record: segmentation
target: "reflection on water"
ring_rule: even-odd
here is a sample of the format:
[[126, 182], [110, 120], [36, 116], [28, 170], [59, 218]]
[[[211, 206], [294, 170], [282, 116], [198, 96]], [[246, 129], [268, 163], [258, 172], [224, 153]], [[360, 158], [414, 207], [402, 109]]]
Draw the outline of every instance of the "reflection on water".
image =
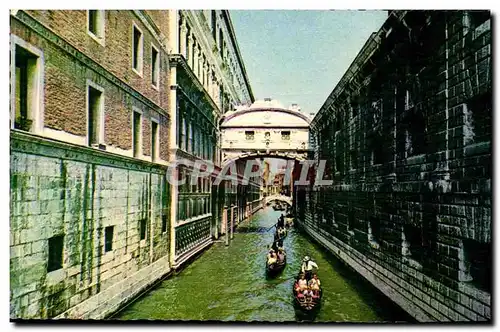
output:
[[284, 243], [287, 254], [287, 265], [282, 273], [272, 279], [265, 278], [265, 256], [273, 238], [274, 228], [269, 230], [270, 226], [274, 225], [281, 212], [268, 207], [257, 212], [249, 222], [242, 224], [234, 234], [234, 238], [228, 248], [222, 243], [216, 243], [200, 257], [177, 275], [163, 282], [159, 286], [125, 309], [114, 319], [200, 320], [243, 321], [264, 321], [273, 322], [294, 321], [302, 319], [296, 315], [293, 305], [292, 287], [294, 279], [300, 267], [302, 257], [308, 255], [320, 265], [318, 273], [324, 290], [321, 309], [314, 321], [331, 322], [353, 322], [406, 321], [411, 320], [406, 314], [378, 292], [361, 277], [350, 270], [304, 236], [295, 230], [290, 232]]

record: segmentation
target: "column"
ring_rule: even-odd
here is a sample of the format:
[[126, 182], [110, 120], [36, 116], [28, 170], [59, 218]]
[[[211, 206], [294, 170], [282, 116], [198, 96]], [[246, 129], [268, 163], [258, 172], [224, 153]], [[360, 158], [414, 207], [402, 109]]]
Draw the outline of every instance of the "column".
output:
[[194, 40], [192, 32], [189, 32], [188, 39], [187, 52], [188, 50], [188, 65], [189, 65], [192, 70], [193, 68], [194, 59], [193, 50]]
[[193, 65], [192, 69], [196, 76], [198, 76], [199, 60], [199, 50], [198, 46], [195, 41], [193, 45]]
[[207, 91], [212, 98], [213, 100], [213, 81], [212, 70], [212, 66], [207, 63], [207, 69], [208, 73], [207, 78]]
[[232, 240], [234, 236], [233, 234], [234, 222], [235, 222], [234, 213], [235, 206], [233, 205], [230, 210], [231, 215], [230, 220], [231, 220], [230, 229], [230, 236], [231, 240]]
[[203, 75], [203, 85], [206, 91], [207, 89], [208, 91], [208, 77], [209, 79], [207, 72], [207, 61], [205, 57], [203, 57], [202, 69]]
[[[175, 134], [169, 135], [169, 147], [176, 147], [177, 119], [177, 93], [176, 89], [177, 85], [177, 80], [176, 66], [170, 68], [169, 79], [169, 88], [168, 90], [170, 103], [169, 104], [170, 123], [169, 132]], [[169, 233], [169, 264], [171, 268], [175, 263], [175, 244], [176, 240], [175, 233], [175, 227], [177, 220], [177, 210], [178, 190], [177, 186], [171, 186], [168, 178], [165, 177], [165, 185], [170, 186], [170, 198], [166, 198], [170, 200]], [[178, 48], [177, 42], [178, 40], [178, 16], [178, 10], [169, 10], [169, 13], [172, 18], [169, 22], [169, 38], [173, 43], [172, 48], [177, 51]], [[169, 162], [174, 163], [176, 156], [175, 152], [169, 155]]]
[[226, 207], [223, 208], [222, 223], [221, 228], [221, 232], [225, 232], [225, 244], [226, 246], [229, 245], [229, 233], [227, 229], [227, 214], [228, 208]]
[[182, 54], [187, 61], [187, 51], [186, 47], [187, 47], [186, 43], [187, 33], [187, 26], [185, 22], [185, 19], [183, 19], [181, 25], [180, 30], [180, 34], [179, 41], [180, 45], [179, 45], [181, 56]]

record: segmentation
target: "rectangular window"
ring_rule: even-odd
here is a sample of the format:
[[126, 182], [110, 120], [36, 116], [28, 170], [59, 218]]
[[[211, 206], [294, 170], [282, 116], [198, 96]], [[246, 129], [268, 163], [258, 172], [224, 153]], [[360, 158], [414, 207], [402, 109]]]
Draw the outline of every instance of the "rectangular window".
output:
[[353, 102], [352, 104], [351, 102], [352, 118], [354, 118], [358, 115], [359, 111], [359, 107], [360, 107], [359, 103], [355, 102]]
[[358, 164], [358, 151], [356, 150], [352, 150], [351, 149], [350, 154], [351, 160], [350, 158], [351, 163], [350, 168], [352, 169], [356, 169]]
[[133, 48], [132, 53], [132, 64], [133, 68], [138, 74], [142, 75], [143, 57], [143, 35], [142, 33], [137, 26], [133, 25], [133, 34], [132, 38], [133, 38], [132, 44]]
[[13, 67], [15, 88], [14, 105], [15, 111], [13, 115], [13, 127], [25, 131], [34, 131], [33, 123], [36, 113], [40, 108], [41, 68], [39, 60], [41, 54], [36, 55], [20, 45], [15, 44], [14, 52], [15, 58], [15, 72]]
[[420, 262], [425, 257], [422, 245], [422, 229], [419, 227], [411, 225], [405, 225], [404, 227], [405, 237], [408, 242], [409, 246], [410, 253], [410, 257]]
[[105, 20], [104, 15], [104, 10], [88, 10], [88, 32], [90, 36], [91, 36], [97, 41], [102, 43], [104, 39], [104, 24]]
[[152, 120], [151, 124], [152, 128], [151, 143], [151, 149], [152, 161], [156, 161], [158, 157], [158, 146], [159, 140], [158, 123]]
[[369, 220], [368, 226], [370, 230], [371, 238], [370, 240], [379, 243], [381, 238], [380, 235], [381, 235], [380, 228], [380, 221], [378, 218], [372, 217]]
[[142, 132], [141, 128], [142, 126], [141, 122], [142, 123], [141, 119], [142, 117], [140, 113], [134, 111], [133, 114], [133, 156], [137, 158], [140, 155], [141, 151], [141, 136]]
[[465, 266], [472, 278], [471, 283], [474, 286], [485, 291], [491, 292], [492, 286], [492, 266], [491, 243], [483, 243], [473, 240], [468, 239], [463, 241], [464, 249], [464, 260]]
[[146, 219], [142, 219], [141, 221], [140, 219], [140, 239], [142, 240], [146, 239], [147, 228], [147, 224]]
[[113, 242], [114, 226], [109, 226], [105, 228], [105, 232], [104, 236], [105, 240], [105, 252], [108, 252], [112, 250]]
[[281, 139], [287, 141], [291, 140], [290, 139], [290, 131], [282, 131], [281, 134]]
[[245, 131], [245, 136], [246, 140], [253, 141], [255, 137], [254, 135], [255, 135], [254, 131]]
[[164, 214], [162, 216], [162, 233], [165, 233], [167, 230], [167, 216], [168, 215]]
[[102, 90], [99, 90], [97, 86], [89, 84], [87, 90], [87, 94], [88, 102], [87, 100], [88, 126], [88, 142], [89, 146], [95, 146], [99, 144], [101, 140], [101, 130], [102, 120], [103, 100], [103, 94]]
[[477, 95], [466, 101], [465, 105], [466, 109], [464, 128], [465, 143], [467, 144], [480, 142], [491, 141], [492, 137], [492, 94], [490, 92], [479, 95]]
[[153, 87], [158, 88], [159, 86], [159, 53], [157, 49], [153, 46], [152, 45], [151, 52], [151, 73], [152, 83]]
[[406, 157], [423, 154], [427, 152], [426, 131], [426, 124], [425, 117], [422, 111], [420, 111], [414, 108], [410, 108], [406, 113], [404, 118], [401, 122], [404, 130], [404, 136], [405, 140], [404, 145], [405, 147]]
[[48, 243], [48, 259], [47, 272], [55, 271], [62, 268], [63, 258], [64, 235], [58, 235], [53, 237], [49, 238]]

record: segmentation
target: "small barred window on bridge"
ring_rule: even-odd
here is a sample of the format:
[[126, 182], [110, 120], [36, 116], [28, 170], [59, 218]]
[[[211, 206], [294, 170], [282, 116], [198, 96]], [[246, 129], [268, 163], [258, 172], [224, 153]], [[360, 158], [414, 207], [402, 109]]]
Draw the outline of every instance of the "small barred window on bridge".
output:
[[141, 219], [143, 220], [140, 220], [140, 239], [142, 240], [146, 239], [147, 229], [147, 220], [145, 219]]
[[105, 250], [103, 251], [107, 252], [111, 251], [113, 248], [113, 240], [114, 230], [114, 226], [109, 226], [105, 228]]
[[466, 239], [468, 240], [463, 240], [465, 257], [465, 263], [472, 278], [471, 285], [491, 293], [492, 287], [492, 266], [491, 243], [482, 243], [476, 240]]

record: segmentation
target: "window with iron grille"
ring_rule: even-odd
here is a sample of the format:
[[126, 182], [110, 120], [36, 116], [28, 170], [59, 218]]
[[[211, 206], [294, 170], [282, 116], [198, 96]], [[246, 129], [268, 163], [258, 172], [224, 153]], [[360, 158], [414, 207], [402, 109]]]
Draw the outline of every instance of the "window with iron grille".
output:
[[63, 258], [64, 239], [64, 235], [57, 235], [49, 238], [48, 243], [48, 257], [47, 272], [55, 271], [62, 268]]
[[109, 226], [105, 228], [105, 250], [103, 251], [107, 252], [111, 251], [113, 248], [113, 240], [114, 230], [114, 226]]

